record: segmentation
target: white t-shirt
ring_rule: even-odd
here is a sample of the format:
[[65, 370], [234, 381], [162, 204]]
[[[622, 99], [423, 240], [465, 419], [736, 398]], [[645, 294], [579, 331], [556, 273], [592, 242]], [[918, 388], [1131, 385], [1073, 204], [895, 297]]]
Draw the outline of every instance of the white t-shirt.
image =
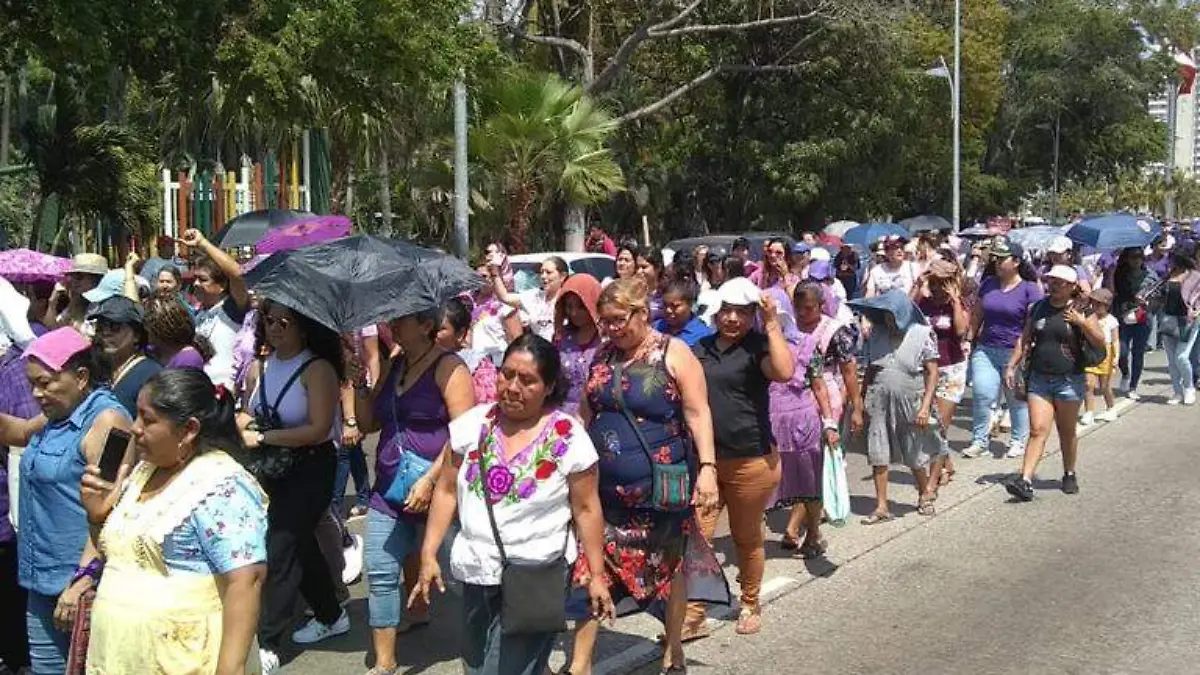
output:
[[234, 365], [234, 351], [237, 336], [242, 326], [240, 321], [235, 321], [230, 312], [239, 313], [236, 304], [231, 297], [225, 297], [213, 307], [199, 310], [195, 316], [197, 334], [204, 336], [210, 343], [214, 352], [212, 358], [204, 365], [204, 371], [216, 385], [224, 385], [232, 391], [236, 372]]
[[[494, 405], [482, 403], [449, 424], [451, 451], [463, 457], [457, 480], [457, 504], [461, 530], [452, 545], [450, 567], [453, 577], [465, 583], [488, 586], [500, 585], [502, 564], [483, 497], [484, 493], [504, 495], [492, 507], [509, 562], [550, 562], [566, 551], [567, 561], [574, 562], [577, 548], [573, 531], [569, 534], [572, 519], [567, 476], [589, 469], [598, 462], [598, 455], [584, 426], [576, 417], [560, 412], [555, 413], [547, 424], [547, 428], [531, 447], [514, 457], [512, 464], [503, 464], [498, 456], [498, 442], [485, 442], [481, 449], [480, 438], [491, 423], [487, 415]], [[480, 451], [488, 469], [487, 476], [480, 471]]]
[[520, 304], [519, 310], [509, 307], [504, 314], [505, 317], [511, 315], [513, 311], [520, 311], [519, 317], [522, 323], [528, 326], [533, 332], [547, 340], [552, 340], [554, 333], [554, 306], [543, 289], [538, 288], [520, 292], [516, 294]]
[[1111, 346], [1113, 343], [1113, 336], [1115, 332], [1119, 330], [1119, 322], [1112, 314], [1108, 314], [1103, 318], [1098, 321], [1104, 333], [1106, 345]]
[[493, 304], [489, 304], [484, 307], [470, 328], [470, 345], [473, 350], [481, 353], [499, 364], [508, 345], [508, 341], [504, 330], [502, 317], [511, 314], [511, 310], [506, 308], [497, 300]]
[[897, 288], [909, 293], [920, 274], [917, 265], [911, 261], [903, 261], [897, 270], [892, 270], [885, 264], [880, 264], [873, 266], [868, 276], [867, 289], [873, 288], [876, 295], [880, 295]]
[[24, 349], [35, 337], [28, 321], [29, 299], [18, 292], [7, 279], [0, 278], [0, 354], [4, 353], [14, 344], [19, 348]]

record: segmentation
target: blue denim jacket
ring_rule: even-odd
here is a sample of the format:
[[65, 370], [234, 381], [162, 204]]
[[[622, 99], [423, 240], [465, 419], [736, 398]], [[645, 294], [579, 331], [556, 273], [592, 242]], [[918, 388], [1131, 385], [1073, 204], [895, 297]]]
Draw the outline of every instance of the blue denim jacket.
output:
[[76, 569], [88, 536], [86, 515], [80, 500], [80, 482], [86, 463], [80, 444], [97, 416], [106, 410], [113, 409], [128, 417], [122, 405], [108, 389], [100, 388], [91, 392], [67, 419], [48, 424], [33, 437], [20, 462], [18, 562], [18, 581], [26, 589], [48, 596], [56, 596], [65, 589]]

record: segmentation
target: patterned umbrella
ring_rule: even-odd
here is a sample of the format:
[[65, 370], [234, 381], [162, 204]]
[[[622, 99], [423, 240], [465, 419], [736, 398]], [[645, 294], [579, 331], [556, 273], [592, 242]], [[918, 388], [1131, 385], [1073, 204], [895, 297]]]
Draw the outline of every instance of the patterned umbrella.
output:
[[0, 276], [12, 282], [25, 283], [52, 283], [61, 279], [71, 267], [71, 260], [26, 249], [14, 249], [0, 252]]
[[292, 250], [348, 236], [352, 226], [350, 219], [344, 216], [318, 216], [307, 219], [295, 221], [282, 226], [270, 229], [255, 245], [256, 255], [267, 255], [279, 251]]
[[828, 235], [834, 236], [840, 238], [844, 236], [847, 231], [859, 225], [857, 222], [848, 220], [842, 220], [827, 225], [823, 228], [823, 232]]

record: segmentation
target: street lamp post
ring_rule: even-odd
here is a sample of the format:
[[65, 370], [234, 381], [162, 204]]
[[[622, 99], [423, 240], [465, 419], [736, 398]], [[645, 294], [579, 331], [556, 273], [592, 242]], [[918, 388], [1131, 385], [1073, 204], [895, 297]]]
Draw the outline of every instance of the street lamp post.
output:
[[952, 220], [953, 230], [956, 234], [960, 228], [961, 153], [960, 138], [961, 116], [961, 51], [962, 29], [962, 0], [955, 0], [954, 67], [954, 74], [951, 83], [951, 87], [953, 102], [953, 153]]
[[1057, 218], [1059, 191], [1059, 176], [1061, 117], [1061, 112], [1056, 113], [1053, 137], [1053, 165], [1051, 205], [1050, 214], [1050, 224], [1053, 225], [1057, 223]]

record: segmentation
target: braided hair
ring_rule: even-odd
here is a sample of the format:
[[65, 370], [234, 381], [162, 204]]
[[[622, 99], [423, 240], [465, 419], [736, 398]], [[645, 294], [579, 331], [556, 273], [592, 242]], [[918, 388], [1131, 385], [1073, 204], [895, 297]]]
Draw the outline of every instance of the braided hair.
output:
[[196, 333], [192, 318], [188, 311], [174, 295], [154, 295], [144, 302], [144, 317], [143, 326], [151, 343], [165, 346], [172, 350], [177, 351], [190, 346], [197, 350], [205, 362], [211, 359], [215, 351], [205, 337]]

